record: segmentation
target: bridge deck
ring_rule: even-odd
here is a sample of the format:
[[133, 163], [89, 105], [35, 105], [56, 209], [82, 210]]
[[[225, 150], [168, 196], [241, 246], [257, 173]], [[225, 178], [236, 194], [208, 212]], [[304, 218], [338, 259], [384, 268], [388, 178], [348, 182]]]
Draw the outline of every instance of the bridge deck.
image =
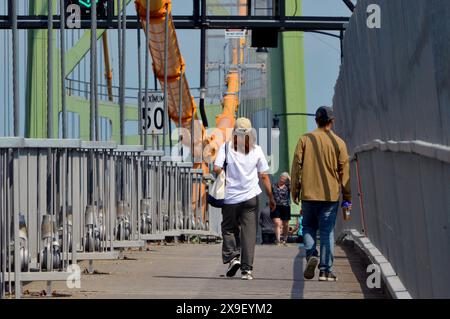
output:
[[[334, 283], [320, 282], [316, 279], [309, 281], [303, 280], [303, 271], [305, 264], [303, 250], [298, 250], [296, 243], [286, 246], [257, 246], [255, 260], [255, 281], [242, 281], [239, 276], [230, 280], [224, 276], [226, 266], [221, 263], [220, 254], [221, 245], [215, 244], [180, 244], [169, 246], [149, 246], [150, 251], [130, 251], [125, 253], [126, 259], [109, 261], [102, 260], [93, 262], [96, 271], [109, 274], [83, 275], [81, 281], [81, 289], [68, 289], [63, 282], [53, 283], [53, 289], [59, 293], [68, 294], [74, 298], [245, 298], [384, 298], [382, 291], [367, 289], [365, 283], [366, 279], [365, 268], [361, 259], [354, 251], [343, 246], [336, 246], [335, 268], [340, 280]], [[44, 283], [31, 283], [23, 288], [32, 293], [46, 288]], [[87, 262], [81, 262], [82, 269], [87, 267]]]

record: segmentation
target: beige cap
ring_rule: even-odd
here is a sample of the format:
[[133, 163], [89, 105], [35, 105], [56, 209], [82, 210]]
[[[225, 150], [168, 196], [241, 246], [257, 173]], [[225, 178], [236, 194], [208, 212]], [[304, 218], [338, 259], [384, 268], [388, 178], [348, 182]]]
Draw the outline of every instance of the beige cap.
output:
[[252, 129], [252, 125], [250, 120], [248, 118], [240, 117], [242, 118], [238, 118], [235, 123], [235, 129], [248, 130]]

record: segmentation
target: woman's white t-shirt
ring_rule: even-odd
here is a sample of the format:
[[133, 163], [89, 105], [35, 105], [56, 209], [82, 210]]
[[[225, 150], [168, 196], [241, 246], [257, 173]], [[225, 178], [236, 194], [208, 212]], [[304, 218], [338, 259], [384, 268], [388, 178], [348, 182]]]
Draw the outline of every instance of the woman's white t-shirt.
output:
[[[257, 145], [246, 155], [242, 153], [234, 151], [230, 142], [229, 141], [227, 148], [226, 184], [225, 191], [225, 204], [235, 204], [247, 201], [258, 195], [262, 192], [259, 186], [259, 180], [258, 173], [267, 172], [269, 168], [267, 161], [261, 147]], [[215, 165], [223, 168], [225, 157], [225, 142], [220, 148], [214, 164]]]

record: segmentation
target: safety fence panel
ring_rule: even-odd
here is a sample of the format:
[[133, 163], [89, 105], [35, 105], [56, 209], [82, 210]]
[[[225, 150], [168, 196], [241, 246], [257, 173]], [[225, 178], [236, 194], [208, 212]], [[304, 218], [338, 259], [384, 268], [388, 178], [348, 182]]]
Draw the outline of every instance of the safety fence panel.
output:
[[177, 236], [208, 232], [207, 213], [207, 208], [202, 215], [203, 204], [202, 200], [203, 174], [202, 170], [194, 169], [192, 163], [188, 162], [181, 162], [173, 161], [167, 157], [143, 156], [145, 171], [143, 175], [143, 192], [144, 196], [141, 202], [141, 239], [147, 239], [158, 238], [158, 236]]
[[115, 172], [114, 189], [116, 209], [115, 210], [114, 237], [114, 247], [118, 248], [141, 247], [146, 243], [140, 238], [141, 234], [141, 221], [140, 214], [142, 194], [142, 185], [141, 154], [143, 151], [143, 147], [120, 146], [114, 152], [114, 160]]
[[115, 144], [103, 142], [81, 142], [81, 148], [74, 154], [70, 164], [72, 201], [73, 205], [76, 205], [76, 210], [77, 226], [74, 232], [79, 240], [76, 242], [77, 254], [78, 260], [109, 259], [117, 258], [117, 255], [113, 253], [113, 243], [114, 237], [113, 233], [114, 217], [113, 213], [115, 208], [113, 189], [114, 175], [113, 150], [116, 146]]
[[93, 260], [118, 258], [117, 248], [143, 247], [146, 240], [163, 240], [167, 237], [175, 237], [183, 235], [198, 235], [217, 236], [216, 232], [209, 232], [209, 210], [205, 208], [203, 194], [204, 186], [202, 169], [193, 169], [193, 163], [174, 161], [155, 151], [143, 151], [142, 147], [120, 146], [106, 142], [83, 142], [79, 140], [59, 140], [8, 138], [0, 138], [0, 271], [1, 297], [8, 295], [20, 297], [22, 282], [45, 281], [49, 291], [51, 281], [67, 280], [73, 270], [68, 268], [80, 260]]
[[14, 293], [16, 297], [20, 297], [22, 282], [33, 281], [47, 281], [49, 291], [51, 281], [67, 279], [70, 273], [66, 271], [75, 253], [72, 248], [72, 231], [71, 210], [68, 195], [68, 161], [73, 151], [79, 147], [80, 142], [73, 140], [58, 141], [54, 140], [34, 140], [14, 139], [10, 144], [0, 143], [2, 151], [2, 222], [2, 295], [6, 292], [10, 295]]
[[[12, 212], [14, 208], [12, 198], [13, 186], [12, 181], [14, 177], [12, 161], [14, 154], [12, 147], [22, 146], [23, 142], [19, 139], [1, 139], [0, 142], [0, 246], [1, 250], [0, 259], [0, 297], [4, 298], [7, 293], [11, 295], [13, 287], [13, 279], [12, 281], [14, 270], [14, 242], [10, 239], [14, 237], [14, 228], [12, 226], [14, 222]], [[24, 247], [21, 251], [25, 250], [25, 243], [16, 241]], [[18, 266], [20, 269], [20, 264]]]
[[142, 156], [142, 165], [143, 169], [142, 180], [142, 187], [143, 197], [141, 201], [140, 210], [141, 227], [140, 231], [142, 239], [154, 239], [163, 238], [163, 236], [155, 236], [162, 232], [162, 226], [159, 221], [161, 220], [159, 212], [160, 185], [161, 175], [161, 154], [146, 153]]

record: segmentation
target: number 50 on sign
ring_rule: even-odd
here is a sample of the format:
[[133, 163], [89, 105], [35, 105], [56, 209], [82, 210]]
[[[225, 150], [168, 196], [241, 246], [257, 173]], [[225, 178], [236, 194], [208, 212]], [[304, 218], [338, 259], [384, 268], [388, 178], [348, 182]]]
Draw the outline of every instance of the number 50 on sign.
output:
[[149, 92], [148, 95], [147, 114], [145, 114], [145, 92], [143, 92], [140, 99], [141, 101], [141, 105], [142, 121], [141, 126], [144, 134], [163, 134], [164, 120], [164, 94], [157, 92]]

